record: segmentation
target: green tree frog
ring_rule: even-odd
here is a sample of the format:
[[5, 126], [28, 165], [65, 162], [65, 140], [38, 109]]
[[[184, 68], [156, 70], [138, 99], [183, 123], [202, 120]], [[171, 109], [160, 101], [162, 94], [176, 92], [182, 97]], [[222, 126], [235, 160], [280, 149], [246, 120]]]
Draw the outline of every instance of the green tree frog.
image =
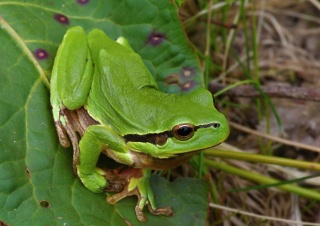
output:
[[[196, 152], [216, 145], [224, 141], [229, 133], [229, 128], [225, 117], [214, 108], [212, 96], [210, 92], [204, 89], [199, 89], [190, 94], [185, 95], [169, 94], [159, 91], [156, 82], [138, 54], [134, 52], [126, 39], [120, 37], [117, 41], [111, 40], [102, 30], [94, 29], [87, 35], [83, 28], [78, 26], [68, 29], [58, 50], [54, 63], [51, 80], [51, 102], [55, 124], [58, 132], [60, 143], [65, 147], [69, 146], [71, 140], [74, 151], [74, 170], [86, 188], [96, 193], [108, 190], [120, 190], [114, 182], [126, 180], [125, 185], [119, 187], [124, 190], [106, 199], [110, 203], [114, 203], [123, 198], [130, 195], [138, 195], [138, 202], [135, 210], [139, 221], [147, 221], [142, 209], [147, 204], [151, 213], [158, 214], [172, 215], [173, 211], [170, 207], [164, 208], [156, 208], [152, 191], [149, 185], [149, 180], [152, 169], [168, 169], [176, 166], [187, 160]], [[117, 162], [129, 166], [132, 170], [128, 177], [120, 173], [111, 173], [96, 166], [101, 151]]]

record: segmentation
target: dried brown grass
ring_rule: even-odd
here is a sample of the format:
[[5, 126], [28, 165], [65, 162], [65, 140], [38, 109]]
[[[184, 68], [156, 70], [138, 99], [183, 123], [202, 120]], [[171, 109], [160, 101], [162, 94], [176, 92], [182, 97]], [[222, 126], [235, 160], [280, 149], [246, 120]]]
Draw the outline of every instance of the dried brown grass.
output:
[[[320, 84], [320, 3], [316, 0], [302, 0], [298, 1], [281, 0], [253, 0], [246, 3], [247, 31], [250, 39], [253, 26], [257, 27], [258, 71], [253, 70], [254, 66], [252, 60], [250, 65], [252, 76], [259, 76], [259, 81], [265, 85], [278, 85], [318, 88]], [[235, 193], [224, 194], [230, 189], [248, 187], [255, 185], [254, 183], [236, 176], [212, 170], [212, 174], [219, 193], [219, 204], [226, 207], [261, 216], [253, 216], [245, 213], [233, 212], [215, 207], [210, 209], [209, 225], [309, 225], [307, 224], [296, 224], [285, 220], [311, 222], [320, 225], [320, 204], [316, 201], [281, 191], [275, 188], [257, 189]], [[222, 22], [221, 4], [226, 2], [211, 1], [212, 10], [208, 10], [209, 1], [186, 0], [180, 12], [181, 17], [191, 41], [203, 54], [208, 50], [206, 44], [208, 11], [213, 13], [210, 28], [221, 32], [223, 27], [227, 28], [227, 33], [235, 32], [234, 39], [226, 42], [219, 33], [211, 38], [215, 38], [210, 45], [210, 57], [217, 65], [224, 66], [226, 70], [210, 72], [213, 80], [230, 84], [246, 79], [242, 68], [226, 49], [231, 49], [243, 63], [247, 57], [245, 47], [245, 35], [243, 23], [238, 23], [235, 30], [231, 28], [240, 11], [240, 5], [239, 0], [231, 5], [226, 14], [226, 20]], [[284, 99], [272, 99], [283, 122], [286, 139], [320, 147], [320, 118], [319, 114], [320, 104], [316, 102], [301, 101]], [[261, 153], [261, 144], [270, 146], [275, 155], [295, 159], [302, 159], [308, 161], [319, 161], [319, 153], [292, 147], [259, 139], [255, 134], [249, 134], [233, 129], [228, 143], [244, 151], [255, 153]], [[265, 132], [267, 121], [270, 126], [272, 134], [277, 134], [279, 130], [276, 121], [272, 115], [267, 119], [259, 120], [257, 114], [257, 108], [252, 99], [244, 98], [233, 98], [232, 101], [248, 107], [236, 108], [229, 108], [228, 120]], [[292, 168], [229, 160], [228, 162], [240, 168], [285, 180], [308, 175], [309, 172]], [[319, 188], [319, 179], [315, 178], [310, 182], [306, 181], [303, 185]], [[274, 217], [279, 220], [267, 220], [266, 217]], [[257, 23], [253, 24], [252, 16]]]

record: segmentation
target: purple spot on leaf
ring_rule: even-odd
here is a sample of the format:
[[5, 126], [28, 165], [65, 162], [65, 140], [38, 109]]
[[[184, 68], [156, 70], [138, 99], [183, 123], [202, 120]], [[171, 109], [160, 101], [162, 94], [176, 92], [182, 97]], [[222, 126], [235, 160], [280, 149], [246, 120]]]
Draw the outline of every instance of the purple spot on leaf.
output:
[[185, 83], [181, 85], [181, 90], [185, 91], [190, 90], [191, 90], [196, 86], [196, 82], [194, 81], [187, 81], [189, 82], [185, 82]]
[[89, 3], [90, 0], [77, 0], [77, 4], [78, 3], [81, 5], [87, 5], [85, 4]]
[[180, 75], [182, 78], [189, 78], [187, 79], [193, 78], [196, 74], [194, 69], [192, 68], [185, 67], [187, 68], [183, 68]]
[[165, 39], [166, 38], [164, 34], [159, 33], [155, 32], [152, 32], [149, 37], [148, 39], [148, 43], [154, 46], [156, 46], [162, 43]]
[[68, 17], [65, 16], [61, 14], [58, 13], [54, 15], [54, 19], [58, 21], [58, 22], [62, 24], [67, 25], [69, 24], [69, 20]]
[[47, 59], [49, 55], [47, 51], [43, 49], [39, 48], [40, 49], [36, 49], [34, 52], [34, 56], [39, 60], [42, 60]]

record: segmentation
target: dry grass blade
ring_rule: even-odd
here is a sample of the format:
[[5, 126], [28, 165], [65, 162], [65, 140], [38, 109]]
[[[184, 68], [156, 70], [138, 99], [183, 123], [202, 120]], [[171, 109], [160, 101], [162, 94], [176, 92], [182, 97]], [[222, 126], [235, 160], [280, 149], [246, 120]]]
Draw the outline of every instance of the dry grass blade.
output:
[[[225, 93], [218, 102], [224, 105], [217, 105], [228, 117], [232, 128], [228, 143], [245, 152], [258, 154], [262, 153], [282, 157], [318, 163], [320, 159], [320, 119], [319, 115], [320, 101], [318, 89], [320, 85], [320, 34], [319, 23], [320, 3], [316, 0], [286, 1], [271, 0], [231, 1], [213, 1], [209, 6], [208, 1], [198, 0], [187, 0], [182, 9], [183, 17], [190, 39], [208, 61], [208, 56], [211, 62], [206, 61], [206, 71], [211, 77], [211, 89], [214, 83], [220, 83], [217, 90], [233, 84], [254, 78], [254, 83], [260, 85], [261, 90], [270, 96], [283, 125], [284, 133], [280, 134], [278, 125], [268, 103], [263, 101], [263, 97], [256, 87], [238, 87]], [[240, 177], [217, 170], [211, 169], [212, 176], [215, 183], [219, 204], [240, 210], [232, 213], [227, 208], [221, 212], [215, 209], [210, 210], [210, 225], [320, 225], [320, 219], [319, 214], [320, 204], [311, 199], [301, 197], [272, 188], [234, 193], [226, 192], [235, 188], [246, 188], [256, 184]], [[242, 160], [228, 160], [223, 160], [247, 172], [255, 172], [282, 180], [287, 180], [312, 174], [308, 169], [301, 169], [252, 163]], [[319, 178], [313, 178], [313, 182], [304, 181], [296, 185], [314, 187], [314, 191], [319, 189]], [[205, 37], [211, 37], [211, 43], [204, 42]], [[240, 4], [244, 4], [243, 10]], [[209, 11], [213, 14], [208, 16]]]

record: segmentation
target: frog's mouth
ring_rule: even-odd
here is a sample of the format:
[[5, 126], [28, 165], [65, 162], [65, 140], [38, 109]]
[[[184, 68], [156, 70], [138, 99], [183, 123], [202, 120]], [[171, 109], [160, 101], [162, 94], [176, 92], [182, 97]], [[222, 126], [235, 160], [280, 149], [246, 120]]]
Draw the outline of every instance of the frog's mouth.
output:
[[200, 152], [209, 148], [211, 148], [220, 144], [219, 142], [218, 144], [214, 145], [214, 146], [203, 149], [183, 153], [175, 154], [174, 156], [167, 158], [157, 158], [145, 153], [138, 152], [131, 150], [130, 151], [134, 164], [130, 166], [132, 167], [141, 168], [146, 168], [156, 170], [166, 170], [174, 168], [182, 164], [187, 162], [192, 156]]
[[156, 158], [150, 155], [144, 153], [132, 151], [130, 152], [132, 156], [134, 164], [133, 163], [132, 167], [141, 168], [145, 168], [157, 170], [165, 170], [174, 168], [188, 161], [192, 156], [200, 151], [201, 150], [197, 150], [197, 151], [190, 152], [178, 154], [172, 157], [168, 158]]

